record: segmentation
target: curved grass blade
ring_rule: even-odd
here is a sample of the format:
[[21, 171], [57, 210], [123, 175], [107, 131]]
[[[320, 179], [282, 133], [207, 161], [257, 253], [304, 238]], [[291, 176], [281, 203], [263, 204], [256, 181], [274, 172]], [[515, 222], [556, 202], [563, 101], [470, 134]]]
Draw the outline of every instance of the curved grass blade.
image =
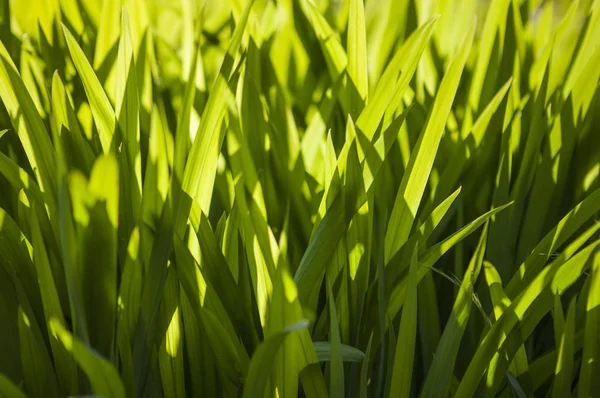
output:
[[89, 379], [94, 393], [108, 397], [121, 398], [126, 398], [125, 389], [117, 371], [112, 364], [105, 359], [96, 352], [85, 345], [76, 338], [55, 319], [51, 319], [49, 325], [51, 332], [57, 336], [64, 346], [74, 357]]

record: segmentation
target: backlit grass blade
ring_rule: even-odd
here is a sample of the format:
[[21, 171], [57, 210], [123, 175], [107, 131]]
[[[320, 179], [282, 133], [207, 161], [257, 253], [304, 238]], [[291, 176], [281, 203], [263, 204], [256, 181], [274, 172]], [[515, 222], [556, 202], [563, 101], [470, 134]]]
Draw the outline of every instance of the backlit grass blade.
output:
[[[123, 8], [121, 19], [121, 31], [118, 50], [116, 73], [116, 105], [115, 112], [122, 137], [124, 157], [121, 157], [121, 176], [122, 185], [121, 192], [120, 219], [124, 234], [128, 235], [138, 221], [142, 190], [140, 135], [139, 115], [140, 111], [138, 87], [131, 36], [128, 14]], [[123, 161], [126, 156], [127, 162]]]
[[94, 158], [94, 154], [89, 144], [85, 139], [73, 108], [73, 104], [58, 73], [54, 72], [52, 80], [52, 94], [53, 116], [54, 122], [53, 126], [56, 136], [60, 137], [65, 159], [70, 167], [74, 167], [78, 168], [87, 174], [91, 171]]
[[209, 98], [202, 116], [201, 121], [184, 170], [182, 185], [183, 191], [199, 203], [202, 211], [207, 214], [211, 203], [213, 187], [217, 165], [217, 160], [222, 141], [220, 130], [221, 122], [225, 112], [227, 83], [230, 77], [241, 42], [253, 2], [252, 0], [245, 4], [244, 11], [237, 24], [218, 76], [211, 91]]
[[475, 30], [475, 23], [473, 23], [456, 56], [447, 71], [442, 82], [427, 123], [414, 148], [406, 171], [403, 177], [390, 218], [385, 241], [385, 258], [386, 262], [400, 249], [407, 239], [413, 224], [427, 181], [426, 177], [430, 173], [438, 146], [455, 96], [459, 81], [471, 47]]
[[77, 70], [82, 82], [89, 102], [103, 152], [107, 153], [111, 148], [113, 137], [115, 133], [116, 123], [115, 113], [109, 100], [85, 54], [69, 30], [63, 25], [63, 31], [71, 56], [71, 58]]
[[[527, 329], [527, 320], [524, 316], [528, 308], [535, 302], [540, 306], [533, 314], [537, 316], [543, 315], [553, 306], [552, 291], [561, 291], [567, 288], [577, 280], [586, 269], [589, 258], [600, 242], [595, 241], [565, 263], [559, 263], [555, 266], [548, 266], [528, 285], [511, 305], [511, 312], [512, 316], [504, 315], [493, 325], [484, 338], [478, 348], [461, 382], [456, 394], [462, 396], [465, 392], [468, 396], [474, 392], [488, 366], [501, 347], [505, 336], [510, 333], [519, 320], [521, 324], [520, 329]], [[501, 371], [490, 371], [486, 385], [493, 391], [500, 382], [495, 376], [503, 373]]]
[[168, 275], [164, 291], [164, 297], [161, 304], [162, 310], [160, 316], [161, 324], [165, 324], [166, 330], [161, 342], [158, 352], [158, 363], [165, 397], [170, 398], [182, 398], [186, 396], [184, 368], [184, 348], [183, 329], [181, 320], [180, 293], [179, 281], [176, 272], [171, 271]]
[[[494, 215], [505, 209], [511, 205], [511, 203], [505, 205], [490, 211], [477, 218], [455, 233], [441, 242], [432, 246], [419, 256], [421, 266], [418, 270], [417, 276], [419, 281], [425, 276], [440, 258], [445, 253], [480, 227]], [[387, 313], [391, 320], [396, 316], [404, 301], [407, 289], [407, 281], [404, 279], [395, 285], [393, 290], [389, 293], [390, 295]]]
[[[49, 203], [51, 211], [56, 208], [54, 199], [56, 195], [56, 162], [52, 152], [53, 147], [43, 121], [38, 112], [32, 99], [19, 75], [15, 65], [6, 49], [4, 44], [0, 42], [0, 95], [14, 129], [18, 135], [30, 165], [33, 171], [41, 190], [45, 195], [45, 200]], [[50, 218], [54, 217], [50, 212]]]
[[399, 333], [396, 348], [393, 367], [390, 392], [390, 396], [399, 397], [410, 397], [416, 341], [417, 321], [417, 288], [418, 282], [417, 277], [418, 257], [417, 259], [418, 246], [418, 242], [413, 250], [408, 278], [408, 286], [406, 296], [403, 307]]
[[513, 298], [526, 286], [530, 283], [545, 264], [560, 247], [586, 222], [600, 209], [600, 190], [596, 190], [564, 216], [561, 220], [536, 246], [507, 285], [505, 290], [508, 297]]
[[[503, 291], [502, 282], [496, 268], [490, 263], [485, 261], [483, 265], [486, 282], [488, 286], [493, 307], [494, 307], [494, 316], [497, 321], [500, 318], [504, 312], [510, 308], [511, 302]], [[525, 346], [521, 346], [517, 352], [510, 365], [510, 371], [515, 376], [519, 376], [529, 371], [529, 367], [527, 355], [525, 350]], [[529, 391], [530, 386], [521, 379], [521, 386]]]
[[511, 0], [493, 0], [488, 8], [481, 35], [478, 46], [479, 52], [472, 82], [469, 94], [469, 103], [472, 109], [476, 112], [484, 107], [493, 94], [491, 90], [495, 90], [495, 83], [502, 56], [502, 49], [504, 42], [506, 27], [506, 19]]
[[270, 369], [270, 364], [286, 339], [289, 334], [305, 329], [308, 325], [307, 320], [303, 320], [288, 326], [272, 336], [260, 345], [254, 354], [248, 371], [247, 380], [244, 389], [243, 396], [248, 397], [263, 396], [264, 394], [268, 378], [267, 376]]
[[394, 95], [402, 95], [414, 75], [419, 60], [424, 50], [429, 43], [437, 19], [434, 18], [422, 26], [411, 35], [389, 63], [370, 98], [369, 102], [356, 121], [356, 125], [365, 135], [370, 141], [372, 139], [388, 105], [392, 99]]
[[121, 373], [125, 388], [128, 396], [136, 395], [132, 351], [132, 344], [139, 315], [141, 296], [143, 281], [143, 267], [140, 256], [140, 234], [139, 229], [134, 229], [129, 240], [125, 262], [122, 272], [118, 298], [119, 308], [117, 324], [117, 341], [119, 354], [121, 361]]
[[55, 319], [51, 319], [49, 324], [51, 333], [55, 334], [64, 346], [67, 351], [71, 352], [77, 362], [89, 379], [94, 393], [98, 395], [108, 396], [118, 398], [123, 398], [126, 396], [124, 387], [117, 371], [111, 363], [77, 339], [57, 321]]
[[350, 91], [350, 111], [354, 118], [361, 112], [368, 95], [368, 84], [367, 49], [365, 25], [364, 6], [362, 0], [350, 0], [348, 28], [347, 50], [348, 62], [347, 68], [349, 80], [348, 84], [352, 85], [355, 91]]

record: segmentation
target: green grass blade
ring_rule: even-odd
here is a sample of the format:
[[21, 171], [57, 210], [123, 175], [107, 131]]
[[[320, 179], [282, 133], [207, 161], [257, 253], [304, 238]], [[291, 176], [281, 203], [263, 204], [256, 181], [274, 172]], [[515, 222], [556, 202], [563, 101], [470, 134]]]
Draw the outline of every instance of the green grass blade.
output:
[[0, 373], [0, 393], [2, 396], [18, 398], [26, 398], [27, 396], [9, 379], [4, 375]]
[[408, 287], [403, 307], [398, 338], [394, 360], [390, 392], [390, 396], [399, 397], [409, 397], [410, 395], [413, 372], [414, 355], [416, 344], [417, 320], [417, 287], [418, 283], [417, 276], [418, 259], [417, 255], [418, 249], [418, 242], [413, 250], [408, 278]]
[[574, 346], [575, 320], [576, 298], [573, 298], [569, 306], [563, 332], [560, 337], [560, 343], [555, 371], [555, 375], [552, 393], [553, 398], [570, 396], [574, 363]]
[[350, 114], [355, 118], [360, 114], [367, 99], [368, 89], [367, 44], [365, 25], [364, 6], [362, 0], [351, 0], [349, 10], [348, 35], [347, 45], [348, 63], [347, 67], [349, 82], [355, 90], [350, 91]]
[[593, 391], [598, 391], [599, 385], [598, 378], [594, 376], [600, 368], [600, 345], [598, 341], [598, 336], [600, 320], [600, 290], [600, 252], [597, 251], [594, 257], [594, 261], [591, 278], [590, 288], [587, 299], [584, 338], [584, 342], [581, 367], [579, 375], [578, 392], [578, 398], [591, 396]]
[[271, 363], [289, 334], [295, 332], [299, 331], [308, 327], [308, 323], [305, 319], [294, 324], [288, 326], [272, 336], [260, 345], [253, 355], [244, 386], [243, 397], [247, 398], [252, 397], [264, 396]]
[[55, 319], [51, 319], [49, 324], [51, 332], [62, 342], [67, 351], [71, 352], [77, 362], [89, 379], [94, 393], [100, 395], [121, 398], [125, 397], [125, 389], [117, 371], [113, 365], [99, 354], [85, 345], [76, 338], [57, 321]]
[[336, 309], [335, 300], [330, 283], [327, 283], [327, 294], [329, 306], [330, 324], [330, 342], [331, 346], [330, 357], [330, 397], [340, 398], [345, 396], [345, 388], [344, 373], [339, 326]]
[[113, 137], [115, 133], [116, 123], [115, 113], [109, 100], [85, 54], [67, 27], [63, 26], [63, 31], [71, 57], [81, 79], [89, 102], [103, 152], [107, 153], [111, 148]]
[[390, 219], [385, 241], [385, 257], [386, 263], [399, 250], [406, 241], [412, 228], [413, 224], [433, 163], [456, 92], [461, 75], [471, 48], [475, 30], [474, 22], [443, 79], [440, 88], [429, 117], [428, 122], [414, 148], [407, 168], [398, 191]]
[[462, 339], [468, 322], [472, 305], [472, 298], [473, 290], [482, 266], [484, 256], [487, 237], [488, 224], [485, 224], [478, 245], [466, 271], [464, 276], [449, 319], [445, 327], [424, 384], [422, 396], [440, 396], [444, 394], [450, 382], [459, 348]]

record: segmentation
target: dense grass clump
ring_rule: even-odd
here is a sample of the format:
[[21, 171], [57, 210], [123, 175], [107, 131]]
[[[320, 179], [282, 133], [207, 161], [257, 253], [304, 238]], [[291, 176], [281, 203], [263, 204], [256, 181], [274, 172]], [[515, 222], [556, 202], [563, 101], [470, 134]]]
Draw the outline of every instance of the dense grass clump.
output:
[[0, 397], [8, 397], [264, 397], [593, 397], [600, 393], [600, 1], [489, 0], [175, 0], [3, 0], [0, 9]]

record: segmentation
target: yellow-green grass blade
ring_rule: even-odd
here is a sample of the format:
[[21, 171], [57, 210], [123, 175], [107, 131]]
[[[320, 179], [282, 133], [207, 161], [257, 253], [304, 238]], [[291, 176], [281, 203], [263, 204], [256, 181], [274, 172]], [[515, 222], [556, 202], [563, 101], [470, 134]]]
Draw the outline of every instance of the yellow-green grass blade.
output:
[[[73, 107], [73, 103], [70, 96], [67, 92], [58, 72], [54, 72], [52, 79], [53, 128], [55, 140], [58, 136], [61, 142], [67, 169], [77, 168], [88, 174], [91, 170], [94, 158], [94, 154], [89, 144], [82, 133]], [[58, 157], [57, 162], [61, 162], [60, 157]]]
[[3, 43], [0, 43], [0, 95], [14, 129], [18, 135], [30, 165], [33, 170], [35, 177], [49, 207], [49, 215], [51, 220], [55, 219], [56, 205], [56, 162], [52, 150], [53, 146], [43, 121], [35, 106], [32, 99], [19, 75], [15, 65]]
[[432, 396], [440, 396], [444, 394], [450, 382], [459, 348], [470, 316], [470, 310], [472, 306], [472, 298], [473, 290], [482, 266], [487, 238], [488, 224], [485, 224], [475, 252], [465, 273], [449, 319], [445, 327], [428, 373], [421, 393], [423, 397]]
[[115, 113], [109, 100], [85, 54], [70, 31], [63, 25], [63, 31], [70, 54], [84, 87], [87, 98], [89, 102], [103, 152], [106, 153], [110, 151], [116, 127], [116, 120]]
[[418, 257], [417, 258], [418, 247], [418, 243], [414, 246], [408, 278], [408, 286], [405, 301], [403, 306], [398, 339], [395, 352], [392, 375], [390, 392], [390, 396], [399, 397], [409, 397], [410, 395], [413, 372], [414, 357], [416, 344], [417, 322], [417, 287], [418, 283], [417, 279]]
[[198, 70], [197, 66], [200, 61], [201, 64], [200, 45], [199, 39], [194, 47], [189, 72], [183, 95], [183, 103], [179, 110], [177, 117], [177, 127], [175, 133], [174, 174], [178, 179], [182, 179], [186, 161], [186, 159], [192, 143], [190, 133], [192, 114], [196, 93], [196, 81]]
[[[538, 295], [541, 296], [538, 302], [544, 304], [533, 307], [529, 312], [525, 312], [525, 319], [520, 319], [520, 329], [511, 329], [507, 332], [501, 335], [500, 344], [502, 348], [499, 354], [496, 354], [489, 364], [488, 379], [488, 394], [492, 394], [500, 383], [509, 366], [511, 360], [515, 354], [517, 348], [524, 343], [526, 338], [532, 333], [541, 319], [552, 307], [556, 290], [547, 289]], [[581, 259], [581, 252], [571, 258], [574, 253], [593, 236], [597, 230], [597, 226], [592, 225], [564, 249], [563, 253], [554, 259], [554, 260], [544, 272], [558, 269], [564, 265], [573, 260], [579, 255]], [[515, 310], [511, 306], [506, 312], [505, 319], [507, 316], [512, 323], [514, 316]], [[591, 247], [586, 247], [584, 251], [589, 251]], [[529, 289], [532, 287], [528, 286], [524, 289]], [[513, 302], [519, 298], [519, 295]]]
[[87, 346], [76, 338], [55, 319], [51, 319], [49, 325], [51, 332], [57, 336], [67, 351], [71, 353], [90, 381], [94, 394], [119, 398], [125, 398], [125, 389], [117, 371], [113, 365], [95, 351]]
[[574, 364], [574, 346], [575, 324], [576, 296], [570, 302], [564, 326], [560, 336], [560, 342], [557, 360], [556, 364], [554, 382], [552, 390], [552, 396], [553, 398], [570, 396]]
[[0, 395], [7, 397], [21, 398], [25, 398], [27, 397], [23, 391], [18, 387], [8, 378], [4, 375], [0, 373]]
[[286, 327], [263, 342], [253, 354], [243, 392], [243, 397], [251, 397], [264, 396], [268, 378], [268, 372], [271, 370], [269, 366], [281, 348], [282, 345], [291, 333], [299, 331], [308, 327], [308, 321], [302, 320]]
[[370, 98], [369, 102], [361, 113], [356, 122], [357, 126], [367, 138], [368, 140], [372, 140], [388, 106], [394, 96], [401, 96], [411, 80], [414, 74], [420, 58], [424, 50], [429, 43], [437, 19], [433, 18], [422, 26], [411, 35], [389, 63]]
[[502, 49], [506, 32], [506, 20], [508, 11], [510, 4], [510, 0], [493, 0], [488, 8], [481, 35], [478, 46], [478, 52], [477, 63], [474, 70], [473, 80], [469, 92], [469, 104], [476, 114], [484, 107], [492, 96], [495, 90], [497, 74], [499, 69], [502, 56]]
[[125, 388], [128, 396], [132, 396], [136, 394], [132, 352], [132, 344], [139, 313], [143, 280], [143, 270], [139, 251], [140, 247], [140, 232], [137, 228], [132, 231], [127, 248], [127, 256], [124, 264], [122, 268], [121, 280], [119, 285], [117, 331], [117, 340], [119, 355], [121, 362], [121, 372]]
[[469, 54], [475, 31], [475, 23], [473, 23], [456, 56], [450, 65], [443, 79], [435, 101], [429, 116], [428, 121], [413, 150], [410, 160], [398, 191], [391, 215], [385, 240], [385, 259], [387, 263], [406, 241], [412, 228], [426, 185], [444, 129], [468, 55]]
[[[424, 277], [441, 257], [445, 253], [476, 230], [494, 215], [505, 209], [511, 205], [510, 203], [485, 213], [452, 235], [444, 240], [432, 246], [419, 256], [421, 260], [417, 275], [419, 281]], [[389, 294], [389, 302], [387, 312], [388, 319], [394, 319], [403, 304], [406, 295], [407, 287], [407, 281], [405, 277], [397, 283]]]
[[[128, 13], [123, 9], [121, 17], [121, 30], [118, 51], [116, 70], [116, 105], [115, 112], [120, 129], [123, 147], [120, 151], [126, 155], [121, 157], [120, 168], [121, 181], [120, 226], [123, 230], [124, 235], [128, 236], [139, 218], [142, 189], [140, 135], [139, 115], [140, 111], [138, 87], [136, 72], [136, 66], [134, 60]], [[122, 252], [126, 249], [122, 244]]]
[[367, 99], [368, 91], [367, 42], [365, 26], [364, 4], [362, 0], [350, 0], [349, 10], [347, 49], [348, 63], [347, 67], [350, 89], [350, 114], [355, 118], [360, 114]]
[[579, 375], [578, 392], [578, 398], [587, 397], [600, 388], [600, 383], [597, 377], [593, 376], [600, 370], [600, 343], [598, 339], [600, 319], [600, 287], [600, 252], [597, 251], [594, 256], [590, 287], [586, 302], [584, 341], [581, 367]]
[[[600, 190], [596, 190], [566, 214], [554, 228], [541, 240], [522, 264], [507, 285], [505, 289], [507, 295], [510, 299], [514, 299], [520, 291], [530, 283], [541, 270], [546, 263], [561, 246], [583, 225], [597, 212], [600, 210]], [[586, 243], [583, 240], [581, 244]]]
[[211, 201], [218, 157], [222, 141], [220, 125], [225, 111], [228, 83], [243, 36], [250, 11], [254, 1], [250, 0], [246, 5], [230, 41], [225, 58], [213, 87], [202, 116], [201, 121], [184, 170], [182, 185], [182, 190], [199, 204], [202, 211], [207, 215]]
[[[490, 363], [494, 363], [493, 358], [503, 352], [505, 336], [509, 335], [519, 321], [519, 328], [525, 337], [530, 333], [541, 318], [553, 306], [552, 292], [564, 291], [576, 281], [586, 269], [590, 257], [600, 242], [596, 241], [582, 250], [565, 263], [560, 262], [555, 265], [551, 265], [543, 269], [536, 277], [519, 295], [511, 304], [510, 311], [505, 313], [490, 329], [481, 342], [461, 382], [456, 394], [460, 395], [464, 394], [468, 396], [474, 392], [480, 380]], [[488, 379], [486, 384], [491, 393], [498, 387], [500, 376], [504, 374], [501, 368], [488, 370]], [[527, 309], [535, 303], [537, 307], [535, 312], [526, 313]]]
[[181, 398], [186, 396], [184, 369], [184, 343], [183, 328], [181, 324], [180, 294], [179, 283], [176, 272], [171, 269], [167, 278], [164, 290], [164, 295], [161, 305], [161, 312], [159, 316], [159, 323], [167, 327], [160, 327], [160, 332], [164, 331], [158, 351], [158, 361], [164, 396], [167, 398]]
[[[493, 308], [494, 317], [497, 321], [507, 309], [510, 308], [511, 302], [503, 291], [502, 282], [499, 274], [495, 267], [490, 262], [484, 261], [484, 271], [486, 282], [487, 283]], [[511, 363], [509, 369], [512, 374], [518, 377], [523, 374], [527, 375], [529, 368], [527, 354], [525, 350], [525, 346], [521, 346]], [[521, 386], [527, 391], [531, 390], [530, 380], [522, 377], [520, 381]]]
[[[440, 177], [440, 181], [435, 188], [433, 196], [435, 198], [432, 204], [437, 204], [437, 202], [448, 195], [455, 186], [464, 170], [464, 168], [480, 145], [490, 125], [491, 120], [496, 114], [508, 91], [513, 81], [509, 80], [496, 94], [478, 117], [469, 133], [468, 137], [462, 137], [459, 146], [453, 156], [452, 160], [444, 170]], [[428, 213], [427, 208], [423, 210], [424, 215]]]

